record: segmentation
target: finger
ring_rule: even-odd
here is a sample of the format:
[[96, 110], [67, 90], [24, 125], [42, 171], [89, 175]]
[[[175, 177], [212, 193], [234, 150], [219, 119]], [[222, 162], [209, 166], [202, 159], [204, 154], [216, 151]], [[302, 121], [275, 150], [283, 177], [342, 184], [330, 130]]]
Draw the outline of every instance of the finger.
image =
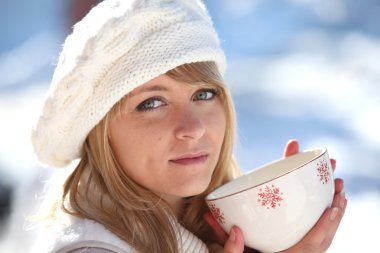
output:
[[331, 163], [333, 172], [335, 171], [336, 167], [336, 161], [333, 157], [332, 159], [331, 157], [330, 162]]
[[328, 216], [330, 225], [328, 227], [328, 222], [327, 221], [324, 225], [324, 230], [326, 231], [323, 239], [320, 244], [320, 248], [323, 250], [327, 250], [331, 244], [340, 224], [341, 220], [343, 217], [347, 203], [347, 201], [345, 198], [344, 193], [343, 196], [340, 196], [339, 205], [339, 207], [336, 207], [336, 206], [329, 210], [329, 214]]
[[344, 191], [340, 191], [342, 192], [339, 192], [335, 194], [332, 202], [331, 207], [337, 207], [341, 209], [345, 208], [344, 207], [344, 203], [346, 199], [346, 196]]
[[233, 226], [230, 231], [229, 237], [224, 246], [224, 253], [243, 253], [244, 249], [244, 240], [242, 232], [237, 226]]
[[223, 245], [226, 241], [228, 239], [228, 235], [219, 224], [210, 212], [208, 210], [203, 216], [203, 217], [213, 230], [216, 236], [219, 243]]
[[342, 179], [338, 178], [337, 177], [334, 181], [335, 189], [335, 193], [339, 193], [343, 191], [344, 191], [344, 181]]
[[344, 194], [335, 194], [332, 207], [327, 209], [322, 216], [315, 226], [305, 237], [302, 241], [303, 247], [316, 250], [322, 251], [326, 251], [331, 244], [332, 241], [337, 230], [341, 220], [344, 214], [347, 203], [347, 201]]
[[284, 150], [283, 155], [285, 157], [293, 155], [299, 152], [299, 144], [297, 140], [293, 139], [292, 139], [287, 142], [287, 143]]

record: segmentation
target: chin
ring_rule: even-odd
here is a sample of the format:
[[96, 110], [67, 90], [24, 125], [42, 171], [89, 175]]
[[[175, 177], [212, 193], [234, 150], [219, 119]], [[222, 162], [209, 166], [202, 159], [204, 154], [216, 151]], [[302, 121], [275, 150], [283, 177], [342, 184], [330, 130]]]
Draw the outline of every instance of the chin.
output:
[[187, 198], [185, 197], [190, 197], [201, 194], [206, 190], [209, 184], [210, 183], [206, 184], [199, 185], [195, 187], [191, 187], [188, 189], [183, 189], [183, 191], [178, 191], [177, 194], [178, 195], [180, 194], [181, 196], [179, 197]]
[[176, 196], [183, 198], [194, 196], [200, 194], [201, 194], [206, 191], [211, 182], [212, 173], [205, 173], [201, 174], [190, 176], [185, 177], [177, 178], [175, 184], [170, 185], [170, 191], [168, 187], [167, 190], [169, 190], [171, 195]]

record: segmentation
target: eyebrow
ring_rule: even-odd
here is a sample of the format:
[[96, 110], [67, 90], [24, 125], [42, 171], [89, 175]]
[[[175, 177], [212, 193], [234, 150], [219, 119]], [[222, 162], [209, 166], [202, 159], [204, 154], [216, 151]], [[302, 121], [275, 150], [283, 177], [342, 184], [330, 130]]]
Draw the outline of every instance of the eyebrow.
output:
[[146, 92], [164, 91], [169, 91], [166, 87], [158, 84], [152, 86], [139, 88], [138, 90], [133, 90], [135, 91], [130, 92], [129, 96], [132, 97], [139, 94]]

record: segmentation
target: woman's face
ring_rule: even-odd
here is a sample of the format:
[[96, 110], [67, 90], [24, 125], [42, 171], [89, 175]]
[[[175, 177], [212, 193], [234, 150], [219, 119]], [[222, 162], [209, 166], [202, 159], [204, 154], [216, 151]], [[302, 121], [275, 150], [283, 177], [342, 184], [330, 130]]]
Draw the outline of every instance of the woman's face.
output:
[[198, 194], [204, 191], [210, 183], [212, 173], [218, 161], [226, 126], [226, 117], [217, 89], [212, 86], [189, 85], [177, 81], [164, 74], [139, 87], [129, 94], [125, 102], [121, 116], [117, 116], [110, 122], [110, 141], [118, 162], [128, 175], [136, 182], [165, 198], [180, 197], [186, 197]]

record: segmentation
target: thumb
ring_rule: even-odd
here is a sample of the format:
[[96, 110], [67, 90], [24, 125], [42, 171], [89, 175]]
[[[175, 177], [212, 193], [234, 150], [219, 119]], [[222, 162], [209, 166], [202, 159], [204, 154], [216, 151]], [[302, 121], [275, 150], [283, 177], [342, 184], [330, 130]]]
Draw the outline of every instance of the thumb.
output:
[[203, 215], [204, 219], [209, 225], [213, 230], [217, 240], [221, 245], [224, 245], [228, 238], [228, 235], [219, 224], [212, 215], [211, 212], [208, 211]]
[[229, 237], [228, 238], [224, 246], [224, 253], [243, 253], [244, 249], [244, 240], [242, 232], [237, 226], [233, 226], [230, 231]]
[[299, 152], [299, 144], [297, 140], [293, 139], [292, 139], [287, 142], [287, 143], [283, 153], [283, 156], [286, 157], [293, 155]]

